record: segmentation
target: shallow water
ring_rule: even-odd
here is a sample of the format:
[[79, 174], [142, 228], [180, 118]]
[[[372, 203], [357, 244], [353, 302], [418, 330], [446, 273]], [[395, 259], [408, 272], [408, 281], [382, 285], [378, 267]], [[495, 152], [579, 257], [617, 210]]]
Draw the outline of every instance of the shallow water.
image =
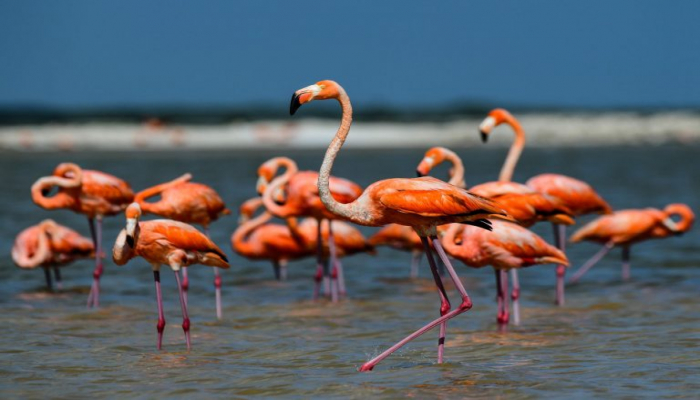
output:
[[[106, 261], [100, 310], [86, 310], [85, 303], [91, 280], [92, 263], [84, 260], [63, 269], [65, 289], [56, 295], [45, 292], [42, 271], [22, 271], [13, 266], [9, 254], [13, 237], [25, 227], [50, 217], [89, 235], [86, 218], [65, 210], [45, 211], [32, 204], [28, 190], [34, 179], [48, 174], [60, 161], [73, 161], [87, 168], [103, 170], [129, 180], [136, 190], [188, 172], [219, 191], [232, 209], [254, 194], [256, 166], [274, 154], [267, 152], [234, 152], [230, 153], [48, 154], [2, 154], [0, 173], [5, 189], [0, 201], [0, 237], [3, 243], [0, 258], [0, 322], [4, 328], [0, 349], [0, 392], [3, 398], [76, 397], [254, 397], [435, 397], [439, 398], [630, 397], [695, 397], [700, 390], [700, 308], [698, 301], [700, 254], [698, 228], [683, 236], [640, 244], [632, 249], [632, 282], [620, 283], [619, 250], [614, 250], [577, 285], [567, 289], [567, 307], [554, 307], [554, 266], [536, 266], [521, 272], [523, 324], [504, 333], [497, 333], [494, 279], [491, 269], [473, 270], [458, 263], [457, 269], [474, 301], [474, 309], [449, 322], [445, 365], [435, 364], [437, 331], [430, 332], [379, 364], [371, 374], [355, 371], [362, 363], [438, 315], [439, 301], [424, 261], [418, 281], [406, 280], [410, 255], [382, 247], [377, 256], [359, 255], [344, 260], [349, 298], [337, 304], [311, 300], [313, 260], [290, 263], [288, 282], [274, 282], [270, 265], [231, 256], [232, 269], [224, 272], [224, 320], [215, 321], [211, 269], [199, 266], [191, 267], [190, 312], [192, 320], [193, 351], [186, 352], [173, 273], [162, 272], [167, 325], [162, 352], [155, 349], [157, 315], [150, 267], [139, 258], [120, 268]], [[627, 147], [571, 149], [527, 149], [517, 170], [517, 181], [545, 171], [569, 174], [589, 181], [616, 208], [661, 207], [671, 202], [685, 202], [700, 211], [700, 183], [695, 160], [700, 154], [698, 147]], [[381, 178], [412, 176], [422, 151], [357, 151], [342, 153], [333, 172], [365, 185]], [[457, 150], [465, 161], [468, 184], [495, 179], [506, 150], [473, 148]], [[213, 239], [229, 254], [235, 215], [216, 222], [211, 228]], [[297, 159], [302, 169], [318, 169], [324, 152], [319, 151], [283, 152]], [[568, 253], [576, 268], [597, 249], [595, 244], [572, 245]], [[120, 217], [105, 220], [105, 247], [110, 248], [124, 220]], [[535, 230], [549, 240], [552, 229], [544, 224]], [[454, 303], [459, 299], [455, 291], [449, 292]]]

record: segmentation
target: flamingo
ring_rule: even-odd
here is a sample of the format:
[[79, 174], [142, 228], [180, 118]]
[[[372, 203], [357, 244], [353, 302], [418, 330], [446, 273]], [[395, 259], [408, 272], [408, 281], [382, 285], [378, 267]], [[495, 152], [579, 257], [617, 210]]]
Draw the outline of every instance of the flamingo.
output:
[[47, 219], [38, 224], [27, 228], [17, 235], [12, 250], [12, 257], [15, 264], [19, 267], [25, 269], [31, 269], [41, 266], [44, 270], [48, 290], [53, 290], [50, 269], [53, 268], [56, 280], [56, 285], [59, 291], [62, 287], [59, 267], [66, 265], [75, 260], [94, 256], [94, 244], [91, 239], [83, 237], [77, 232], [67, 227], [61, 225], [50, 219]]
[[[157, 185], [143, 190], [135, 195], [134, 201], [139, 204], [144, 214], [152, 213], [170, 219], [190, 224], [198, 224], [202, 226], [205, 235], [209, 236], [209, 226], [211, 222], [215, 221], [222, 216], [230, 214], [230, 210], [226, 208], [224, 201], [214, 189], [204, 184], [191, 182], [192, 175], [188, 173], [169, 182]], [[222, 318], [221, 290], [222, 282], [218, 267], [213, 267], [215, 277], [214, 280], [216, 307], [216, 314], [218, 319]], [[186, 305], [189, 282], [186, 268], [182, 271], [183, 279], [183, 291]], [[160, 200], [150, 204], [147, 199], [157, 195], [161, 196]]]
[[[613, 210], [590, 185], [580, 180], [560, 174], [540, 174], [525, 182], [527, 186], [538, 192], [546, 194], [554, 198], [562, 205], [566, 207], [571, 211], [573, 216], [579, 216], [591, 213], [599, 213], [608, 214]], [[499, 176], [499, 181], [511, 181], [515, 167], [525, 145], [525, 132], [518, 120], [506, 110], [500, 108], [492, 110], [480, 125], [481, 139], [486, 142], [490, 134], [495, 127], [504, 123], [510, 126], [515, 134], [515, 139], [510, 149]], [[564, 283], [566, 266], [559, 264], [556, 268], [556, 290], [555, 303], [561, 307], [565, 302], [565, 287]], [[555, 245], [563, 251], [565, 250], [566, 224], [551, 220], [553, 228]]]
[[407, 251], [411, 252], [412, 256], [410, 271], [410, 277], [415, 279], [418, 275], [418, 270], [423, 251], [423, 247], [421, 239], [416, 233], [414, 229], [409, 226], [405, 226], [396, 224], [389, 224], [382, 228], [369, 238], [369, 243], [375, 246], [379, 246], [386, 245], [398, 250]]
[[[104, 216], [116, 215], [122, 212], [133, 199], [134, 195], [132, 190], [128, 183], [112, 175], [98, 171], [81, 169], [78, 165], [71, 163], [61, 163], [55, 169], [52, 176], [42, 177], [35, 182], [31, 189], [32, 200], [43, 209], [55, 209], [66, 208], [78, 213], [85, 214], [88, 218], [92, 238], [95, 245], [95, 269], [93, 273], [93, 281], [87, 303], [88, 307], [99, 307], [99, 300], [100, 278], [103, 271], [102, 254], [102, 220]], [[53, 196], [47, 196], [53, 187], [58, 187], [58, 192]]]
[[[317, 184], [318, 180], [318, 173], [314, 171], [299, 171], [295, 161], [285, 157], [276, 157], [262, 164], [258, 171], [259, 178], [257, 185], [258, 193], [262, 195], [264, 204], [268, 211], [279, 218], [300, 217], [313, 217], [318, 221], [325, 219], [334, 220], [339, 218], [327, 210], [320, 200]], [[346, 294], [342, 265], [337, 262], [335, 241], [333, 231], [333, 225], [329, 225], [329, 237], [330, 263], [332, 267], [331, 275], [338, 278], [333, 280], [330, 291], [333, 298], [337, 297], [332, 291], [338, 291], [341, 296]], [[331, 177], [331, 193], [336, 200], [345, 203], [355, 200], [362, 192], [362, 187], [346, 179]], [[317, 241], [317, 268], [315, 293], [318, 293], [318, 287], [321, 283], [318, 277], [322, 277], [325, 281], [324, 288], [329, 284], [323, 256], [323, 241]], [[280, 166], [286, 168], [286, 173], [274, 178]], [[281, 196], [280, 192], [284, 192], [284, 200], [282, 205], [278, 204]], [[322, 237], [320, 230], [322, 225], [319, 221], [318, 228], [317, 237]]]
[[[592, 241], [604, 244], [601, 250], [585, 263], [570, 279], [569, 284], [577, 281], [606, 254], [615, 246], [622, 247], [622, 280], [627, 281], [630, 276], [630, 246], [644, 240], [665, 238], [674, 235], [679, 235], [687, 231], [692, 227], [695, 217], [693, 212], [687, 205], [678, 203], [668, 205], [662, 210], [652, 208], [620, 210], [610, 214], [602, 216], [586, 224], [572, 235], [570, 242]], [[679, 222], [674, 222], [672, 215], [680, 218]]]
[[[556, 263], [563, 265], [568, 265], [567, 257], [562, 251], [548, 244], [539, 236], [524, 227], [509, 222], [494, 220], [492, 224], [493, 230], [489, 231], [469, 226], [454, 224], [449, 226], [442, 239], [442, 243], [447, 253], [467, 265], [476, 268], [492, 265], [495, 271], [498, 305], [497, 321], [501, 327], [507, 326], [509, 319], [507, 294], [508, 290], [508, 270], [517, 269], [539, 264]], [[515, 286], [512, 290], [519, 290]]]
[[175, 274], [179, 293], [183, 319], [182, 326], [185, 334], [187, 349], [191, 350], [190, 329], [190, 322], [184, 297], [179, 273], [180, 269], [196, 264], [200, 264], [227, 269], [229, 266], [227, 258], [223, 251], [206, 236], [190, 225], [176, 221], [163, 219], [139, 222], [142, 212], [138, 203], [133, 203], [126, 208], [126, 227], [119, 233], [113, 248], [113, 260], [118, 265], [124, 265], [131, 259], [137, 256], [141, 257], [151, 264], [154, 276], [159, 317], [157, 327], [158, 334], [157, 349], [161, 350], [163, 331], [166, 323], [164, 316], [160, 283], [160, 266], [164, 264], [169, 266]]
[[[441, 300], [440, 317], [411, 334], [361, 366], [360, 371], [370, 371], [382, 360], [410, 341], [439, 325], [440, 329], [438, 344], [438, 364], [443, 361], [446, 321], [467, 311], [472, 307], [472, 302], [436, 236], [436, 226], [450, 223], [464, 223], [490, 229], [489, 218], [495, 215], [506, 216], [505, 212], [496, 207], [492, 201], [472, 194], [463, 189], [431, 177], [413, 178], [397, 178], [378, 181], [367, 187], [358, 198], [346, 204], [336, 200], [330, 190], [330, 174], [335, 159], [349, 133], [352, 120], [352, 109], [349, 98], [344, 89], [334, 81], [324, 80], [298, 90], [293, 94], [289, 113], [294, 114], [300, 106], [315, 100], [335, 99], [340, 103], [342, 114], [341, 124], [325, 155], [319, 172], [318, 189], [322, 203], [335, 215], [360, 225], [369, 226], [381, 226], [394, 223], [413, 227], [421, 238]], [[461, 297], [461, 302], [455, 310], [451, 310], [451, 306], [434, 262], [429, 241], [431, 241], [437, 253], [444, 263]]]
[[[555, 199], [547, 195], [539, 193], [525, 185], [513, 182], [498, 181], [485, 183], [469, 188], [473, 193], [492, 199], [514, 219], [522, 226], [527, 227], [544, 220], [563, 225], [569, 225], [575, 223], [571, 217], [572, 212], [562, 205]], [[450, 183], [466, 188], [466, 184], [464, 180], [464, 168], [461, 159], [452, 151], [443, 147], [434, 147], [427, 151], [417, 168], [417, 174], [424, 177], [435, 167], [445, 161], [452, 163], [450, 171]], [[513, 289], [511, 296], [513, 303], [513, 317], [515, 326], [520, 324], [520, 316], [519, 297], [520, 289], [517, 269], [510, 268]]]
[[[272, 216], [269, 212], [265, 212], [253, 220], [248, 220], [262, 204], [262, 198], [253, 198], [245, 202], [241, 207], [241, 225], [233, 234], [231, 239], [232, 247], [236, 252], [250, 259], [272, 259], [276, 279], [286, 279], [286, 261], [307, 257], [314, 253], [313, 249], [317, 246], [317, 221], [313, 218], [306, 218], [299, 224], [295, 218], [287, 218], [288, 226], [268, 223]], [[373, 252], [374, 248], [357, 229], [351, 225], [341, 221], [336, 221], [333, 228], [338, 234], [336, 238], [337, 256], [339, 260], [347, 256], [363, 252]], [[322, 236], [324, 241], [328, 243], [329, 230], [327, 222], [322, 225]], [[324, 257], [330, 253], [328, 246], [323, 246]]]

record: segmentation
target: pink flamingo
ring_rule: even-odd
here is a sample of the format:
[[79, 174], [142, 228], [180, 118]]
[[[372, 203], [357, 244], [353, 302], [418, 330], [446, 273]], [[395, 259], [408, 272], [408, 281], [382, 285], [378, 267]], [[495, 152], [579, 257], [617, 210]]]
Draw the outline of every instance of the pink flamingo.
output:
[[[490, 200], [479, 197], [457, 187], [430, 177], [408, 179], [400, 178], [381, 180], [369, 185], [357, 199], [349, 203], [341, 203], [332, 196], [330, 189], [330, 174], [335, 159], [349, 133], [352, 119], [352, 109], [349, 98], [344, 89], [334, 81], [325, 80], [296, 91], [292, 97], [289, 113], [294, 114], [300, 106], [313, 100], [335, 99], [339, 102], [342, 110], [341, 124], [325, 155], [319, 174], [318, 187], [321, 200], [330, 212], [354, 223], [367, 226], [379, 226], [394, 223], [413, 227], [421, 238], [441, 300], [440, 317], [411, 334], [362, 366], [359, 371], [370, 371], [379, 362], [410, 341], [439, 325], [440, 329], [438, 344], [438, 364], [443, 361], [446, 321], [472, 308], [472, 302], [436, 236], [436, 226], [449, 223], [463, 223], [491, 229], [487, 218], [497, 215], [506, 216], [505, 212], [494, 206]], [[432, 256], [429, 240], [444, 263], [461, 297], [461, 302], [456, 309], [452, 309]]]
[[160, 266], [164, 264], [169, 266], [175, 274], [180, 297], [180, 302], [183, 318], [182, 326], [186, 337], [187, 349], [191, 350], [190, 331], [190, 322], [185, 301], [179, 273], [180, 269], [195, 264], [200, 264], [227, 269], [229, 265], [226, 256], [221, 249], [206, 236], [190, 225], [181, 222], [169, 220], [155, 220], [139, 222], [141, 215], [141, 209], [138, 203], [132, 203], [126, 210], [126, 228], [121, 231], [117, 238], [113, 248], [113, 260], [118, 265], [124, 265], [132, 258], [139, 256], [151, 264], [154, 276], [159, 317], [157, 326], [158, 336], [157, 349], [162, 349], [162, 339], [165, 322], [160, 284]]

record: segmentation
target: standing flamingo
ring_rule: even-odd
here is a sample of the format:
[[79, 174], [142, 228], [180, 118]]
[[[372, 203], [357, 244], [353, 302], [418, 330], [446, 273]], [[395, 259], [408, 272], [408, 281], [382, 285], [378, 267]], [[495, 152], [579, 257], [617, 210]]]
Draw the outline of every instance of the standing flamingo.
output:
[[191, 350], [190, 331], [190, 323], [179, 274], [179, 270], [194, 264], [200, 264], [228, 269], [229, 265], [224, 252], [206, 236], [190, 225], [181, 222], [169, 220], [155, 220], [139, 222], [142, 212], [138, 203], [132, 203], [126, 210], [126, 228], [121, 231], [117, 238], [113, 248], [113, 260], [118, 265], [124, 265], [131, 259], [139, 255], [152, 265], [154, 276], [159, 317], [157, 326], [158, 336], [157, 348], [161, 350], [163, 332], [165, 324], [160, 283], [160, 266], [164, 264], [169, 266], [174, 272], [178, 287], [183, 318], [182, 326], [186, 337], [187, 349]]
[[[438, 225], [456, 222], [475, 225], [490, 230], [489, 217], [507, 214], [494, 206], [490, 200], [479, 197], [455, 186], [430, 177], [408, 179], [397, 178], [378, 181], [368, 186], [358, 198], [349, 203], [341, 203], [332, 196], [330, 189], [330, 173], [336, 157], [348, 135], [352, 120], [352, 109], [349, 98], [344, 89], [334, 81], [325, 80], [296, 91], [291, 100], [290, 113], [294, 114], [300, 106], [313, 100], [337, 99], [343, 112], [340, 126], [326, 153], [319, 173], [318, 188], [322, 203], [334, 214], [358, 224], [368, 226], [379, 226], [394, 223], [413, 227], [421, 238], [441, 300], [440, 317], [434, 320], [397, 343], [376, 357], [362, 365], [359, 371], [371, 371], [376, 364], [407, 343], [439, 325], [440, 329], [438, 344], [438, 364], [443, 361], [446, 321], [472, 308], [471, 300], [445, 253], [436, 236]], [[461, 297], [461, 302], [457, 309], [450, 311], [451, 306], [432, 256], [429, 240], [444, 263]]]
[[[578, 216], [593, 213], [602, 213], [606, 214], [613, 212], [611, 208], [597, 193], [589, 184], [574, 178], [558, 174], [543, 174], [534, 177], [527, 181], [526, 185], [536, 191], [552, 196], [562, 205], [568, 208], [574, 216]], [[480, 125], [481, 139], [486, 142], [490, 134], [495, 127], [504, 123], [510, 126], [514, 130], [515, 138], [500, 173], [499, 181], [511, 181], [515, 167], [524, 148], [526, 139], [524, 130], [518, 120], [505, 109], [493, 109]], [[564, 306], [565, 301], [565, 291], [564, 282], [566, 269], [565, 265], [557, 265], [556, 270], [556, 305]], [[552, 220], [555, 244], [561, 251], [565, 251], [566, 225]]]
[[[538, 192], [522, 184], [511, 182], [496, 181], [481, 184], [470, 188], [473, 193], [493, 200], [522, 226], [528, 227], [539, 221], [548, 221], [559, 224], [568, 225], [575, 223], [571, 217], [572, 212], [552, 197]], [[435, 147], [428, 150], [417, 168], [417, 175], [422, 176], [427, 175], [434, 167], [445, 161], [451, 162], [453, 166], [450, 171], [450, 182], [466, 188], [464, 177], [464, 169], [461, 159], [452, 151], [443, 147]], [[513, 287], [511, 294], [513, 305], [513, 317], [515, 325], [519, 325], [520, 321], [519, 293], [520, 289], [517, 269], [511, 268], [511, 272]]]
[[[312, 217], [320, 221], [324, 219], [333, 220], [339, 218], [326, 209], [319, 196], [318, 181], [318, 173], [313, 171], [299, 171], [295, 162], [287, 157], [276, 157], [262, 164], [258, 171], [259, 177], [257, 185], [257, 190], [263, 197], [264, 204], [268, 211], [279, 218], [300, 217]], [[342, 203], [348, 203], [356, 199], [362, 192], [362, 187], [346, 179], [331, 177], [331, 192], [334, 198]], [[331, 276], [337, 276], [337, 280], [333, 280], [330, 291], [333, 298], [338, 297], [332, 292], [337, 291], [341, 295], [345, 294], [344, 276], [342, 266], [337, 261], [333, 229], [333, 225], [329, 225], [329, 236], [330, 262], [332, 269]], [[327, 290], [329, 272], [325, 266], [323, 255], [323, 241], [319, 240], [317, 244], [317, 268], [315, 293], [318, 293], [318, 288], [321, 284], [319, 276], [326, 280], [325, 286]], [[285, 173], [273, 179], [280, 167], [286, 168]], [[319, 221], [317, 236], [322, 237], [321, 229], [322, 225]], [[284, 204], [277, 204], [280, 197], [284, 197]]]
[[[190, 182], [192, 176], [188, 173], [169, 182], [157, 185], [143, 190], [135, 195], [134, 201], [139, 204], [144, 214], [152, 213], [170, 219], [190, 224], [198, 224], [202, 226], [205, 235], [209, 236], [209, 224], [223, 215], [227, 215], [231, 213], [226, 207], [224, 202], [217, 192], [209, 186], [199, 183]], [[214, 281], [216, 305], [216, 314], [218, 319], [222, 319], [221, 289], [222, 281], [217, 267], [213, 267], [215, 277]], [[183, 289], [185, 302], [187, 305], [187, 295], [189, 283], [187, 269], [183, 269]], [[159, 201], [152, 203], [147, 202], [147, 199], [158, 195], [162, 196]]]
[[[88, 307], [92, 306], [99, 307], [99, 301], [100, 277], [103, 271], [102, 254], [102, 220], [104, 216], [116, 215], [122, 212], [133, 199], [133, 192], [128, 183], [114, 176], [102, 172], [82, 169], [77, 165], [72, 163], [62, 163], [56, 167], [52, 176], [42, 177], [33, 184], [31, 191], [33, 201], [42, 208], [49, 209], [67, 208], [78, 213], [85, 214], [88, 218], [91, 233], [95, 247], [95, 269], [93, 273], [93, 282], [87, 303]], [[53, 187], [57, 187], [58, 191], [53, 197], [46, 197]]]
[[94, 243], [89, 239], [82, 236], [74, 230], [56, 223], [52, 219], [47, 219], [38, 224], [27, 228], [17, 235], [12, 250], [12, 257], [15, 264], [19, 267], [25, 269], [32, 269], [40, 266], [44, 268], [45, 276], [48, 290], [52, 291], [51, 270], [53, 268], [56, 280], [56, 285], [59, 291], [62, 287], [59, 267], [66, 265], [77, 259], [92, 257], [94, 252]]
[[442, 239], [442, 243], [447, 253], [453, 257], [472, 267], [478, 268], [490, 265], [495, 269], [498, 306], [497, 322], [502, 326], [507, 325], [509, 320], [507, 293], [508, 293], [508, 278], [507, 271], [539, 264], [556, 263], [563, 265], [568, 265], [568, 260], [564, 253], [555, 247], [548, 244], [540, 237], [526, 228], [509, 222], [494, 220], [492, 224], [493, 230], [489, 231], [469, 226], [454, 224], [450, 226]]
[[[621, 210], [608, 215], [601, 216], [585, 225], [572, 235], [571, 242], [591, 241], [603, 243], [602, 249], [582, 266], [571, 278], [569, 282], [573, 283], [577, 281], [606, 254], [615, 246], [622, 246], [622, 280], [627, 281], [630, 276], [630, 246], [644, 240], [665, 238], [669, 236], [682, 234], [691, 228], [695, 218], [694, 213], [686, 204], [670, 204], [662, 210], [652, 208]], [[674, 222], [672, 216], [680, 217], [679, 222]]]

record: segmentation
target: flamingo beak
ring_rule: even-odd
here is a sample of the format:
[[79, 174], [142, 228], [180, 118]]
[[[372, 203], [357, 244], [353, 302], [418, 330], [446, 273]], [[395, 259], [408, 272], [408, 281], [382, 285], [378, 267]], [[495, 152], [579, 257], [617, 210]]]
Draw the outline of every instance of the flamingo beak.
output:
[[683, 233], [678, 227], [678, 226], [675, 221], [673, 221], [670, 217], [663, 220], [662, 223], [665, 227], [674, 233], [674, 234], [679, 235]]
[[489, 116], [490, 117], [485, 118], [483, 122], [480, 124], [479, 129], [481, 136], [482, 142], [485, 143], [488, 141], [488, 136], [495, 126], [496, 125], [496, 121], [493, 117]]
[[295, 113], [302, 104], [300, 101], [301, 94], [295, 93], [294, 93], [291, 100], [290, 107], [290, 115], [294, 115]]
[[418, 166], [416, 170], [417, 176], [420, 177], [426, 176], [433, 167], [435, 161], [433, 157], [425, 157]]
[[293, 94], [290, 105], [290, 115], [294, 115], [297, 110], [304, 104], [311, 101], [317, 95], [321, 92], [321, 87], [315, 84], [298, 90]]
[[261, 176], [258, 180], [256, 184], [256, 190], [258, 194], [258, 195], [262, 196], [264, 193], [266, 189], [268, 183], [266, 179], [265, 178]]
[[480, 131], [482, 143], [487, 143], [488, 139], [488, 134], [486, 132], [482, 131]]
[[135, 241], [134, 237], [137, 224], [137, 220], [133, 218], [128, 218], [127, 220], [126, 231], [126, 241], [129, 246], [133, 248], [134, 246]]

